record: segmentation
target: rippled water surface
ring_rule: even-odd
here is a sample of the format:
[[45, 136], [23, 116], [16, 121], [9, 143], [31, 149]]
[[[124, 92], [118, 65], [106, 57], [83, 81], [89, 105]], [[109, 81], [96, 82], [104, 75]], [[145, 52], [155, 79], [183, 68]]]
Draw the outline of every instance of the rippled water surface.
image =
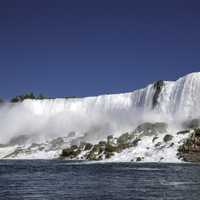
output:
[[133, 199], [160, 199], [176, 199], [200, 200], [200, 164], [175, 164], [137, 163], [89, 163], [79, 162], [57, 161], [35, 160], [19, 160], [15, 161], [9, 160], [4, 160], [0, 162], [0, 199], [5, 200], [14, 199], [12, 200], [35, 199], [39, 199], [44, 200], [48, 199], [52, 200], [73, 199], [102, 200]]

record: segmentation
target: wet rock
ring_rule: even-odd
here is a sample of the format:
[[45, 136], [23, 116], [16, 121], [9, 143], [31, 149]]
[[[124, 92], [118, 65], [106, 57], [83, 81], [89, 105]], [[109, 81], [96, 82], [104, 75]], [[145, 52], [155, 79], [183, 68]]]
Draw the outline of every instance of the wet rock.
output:
[[15, 150], [15, 151], [5, 156], [4, 159], [9, 158], [13, 158], [19, 155], [19, 154], [24, 152], [24, 150], [19, 147], [16, 149]]
[[94, 145], [92, 150], [91, 151], [96, 153], [97, 154], [101, 153], [101, 148], [99, 144], [95, 144], [97, 145]]
[[72, 132], [69, 133], [67, 137], [69, 138], [77, 136], [76, 135], [76, 133], [72, 131]]
[[157, 142], [159, 143], [155, 144], [155, 147], [159, 147], [163, 144], [161, 142]]
[[114, 157], [114, 152], [106, 152], [105, 154], [105, 158], [108, 159], [110, 159], [113, 155]]
[[84, 151], [85, 147], [85, 143], [81, 142], [78, 148], [79, 150]]
[[183, 127], [187, 129], [192, 129], [199, 128], [200, 126], [200, 119], [191, 119], [193, 120], [188, 120], [184, 122], [183, 123]]
[[99, 160], [101, 158], [97, 158], [99, 157], [94, 153], [96, 152], [92, 151], [87, 155], [86, 159], [91, 161], [94, 160]]
[[181, 131], [177, 132], [177, 135], [184, 135], [189, 133], [191, 131], [189, 130], [183, 130], [185, 131]]
[[153, 143], [160, 137], [155, 136], [157, 137], [155, 137], [152, 139], [152, 143]]
[[74, 153], [74, 151], [70, 148], [66, 148], [68, 149], [64, 149], [62, 152], [61, 157], [71, 157]]
[[169, 126], [165, 123], [144, 123], [140, 125], [136, 128], [135, 132], [138, 133], [136, 132], [142, 133], [142, 136], [148, 136], [157, 135], [159, 133], [163, 133], [167, 132], [167, 127]]
[[196, 137], [198, 137], [199, 139], [200, 135], [200, 128], [198, 128], [194, 130], [195, 136]]
[[78, 149], [74, 149], [71, 147], [72, 148], [67, 148], [63, 150], [61, 154], [61, 158], [68, 158], [73, 159], [77, 157], [81, 152], [82, 151]]
[[9, 141], [8, 145], [12, 145], [10, 146], [15, 145], [23, 145], [27, 143], [30, 138], [30, 136], [25, 135], [22, 135], [14, 137]]
[[101, 146], [106, 146], [107, 143], [104, 141], [100, 141], [99, 144]]
[[161, 133], [166, 133], [167, 131], [168, 125], [166, 123], [162, 122], [156, 122], [158, 123], [154, 123], [154, 130], [155, 128], [156, 132]]
[[85, 147], [84, 150], [87, 151], [88, 151], [92, 149], [93, 145], [89, 143], [85, 143]]
[[132, 146], [135, 147], [136, 147], [141, 140], [141, 139], [138, 138], [136, 139], [132, 142]]
[[107, 152], [117, 152], [118, 151], [118, 147], [117, 146], [113, 146], [109, 144], [107, 144], [105, 150]]
[[200, 129], [198, 128], [199, 129], [194, 129], [194, 131], [189, 137], [189, 138], [184, 141], [183, 145], [180, 146], [178, 150], [179, 153], [178, 154], [179, 158], [185, 161], [192, 162], [200, 162]]
[[43, 146], [39, 146], [38, 150], [41, 151], [45, 150], [45, 147]]
[[136, 160], [136, 162], [140, 162], [145, 158], [141, 157], [137, 157]]
[[72, 144], [71, 149], [74, 150], [78, 149], [78, 146], [77, 145], [73, 145]]
[[167, 143], [168, 142], [172, 140], [173, 138], [173, 136], [168, 134], [169, 135], [165, 135], [165, 138], [164, 136], [163, 141]]
[[32, 148], [30, 149], [35, 148], [36, 148], [40, 146], [40, 144], [34, 143], [33, 142], [29, 148]]
[[129, 142], [129, 133], [125, 133], [123, 134], [117, 139], [117, 143], [120, 144], [125, 144]]
[[135, 132], [137, 132], [142, 133], [140, 132], [147, 134], [147, 135], [151, 133], [152, 131], [153, 130], [154, 130], [153, 124], [151, 123], [144, 123], [140, 125], [136, 128]]
[[145, 123], [137, 127], [136, 131], [141, 131], [141, 133], [139, 136], [135, 131], [130, 133], [125, 133], [118, 137], [119, 138], [114, 138], [112, 135], [108, 136], [106, 141], [101, 141], [97, 144], [94, 145], [89, 143], [81, 143], [77, 146], [78, 145], [74, 145], [70, 148], [63, 150], [61, 157], [66, 157], [75, 159], [75, 158], [79, 159], [81, 153], [81, 156], [88, 160], [100, 160], [105, 158], [108, 159], [110, 158], [117, 153], [119, 153], [126, 149], [136, 147], [141, 140], [142, 136], [148, 136], [152, 134], [157, 134], [165, 131], [167, 127], [168, 126], [164, 123]]
[[60, 148], [60, 145], [61, 147], [64, 143], [64, 139], [60, 137], [58, 138], [57, 138], [51, 141], [50, 143], [50, 147], [48, 147], [52, 150], [55, 150], [59, 148]]
[[171, 143], [169, 147], [169, 148], [174, 146], [176, 144], [172, 143]]
[[114, 139], [115, 138], [111, 135], [107, 137], [107, 143], [109, 144], [113, 143]]

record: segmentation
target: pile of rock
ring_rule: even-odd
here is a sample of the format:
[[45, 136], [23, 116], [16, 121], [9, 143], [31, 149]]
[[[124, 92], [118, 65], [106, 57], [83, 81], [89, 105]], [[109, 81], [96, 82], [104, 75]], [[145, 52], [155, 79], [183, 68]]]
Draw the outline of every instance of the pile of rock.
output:
[[187, 162], [200, 162], [200, 128], [196, 128], [198, 129], [194, 129], [194, 131], [190, 136], [189, 138], [184, 141], [184, 144], [179, 147], [178, 152], [179, 152], [178, 154], [179, 158], [180, 158]]
[[136, 140], [131, 141], [133, 138], [132, 134], [126, 133], [115, 139], [112, 135], [107, 137], [107, 141], [101, 141], [97, 144], [94, 145], [90, 143], [82, 143], [78, 146], [74, 145], [69, 148], [63, 150], [61, 156], [61, 158], [77, 159], [92, 160], [99, 160], [111, 158], [115, 153], [119, 153], [125, 149], [137, 145], [138, 141]]
[[99, 160], [108, 159], [115, 155], [115, 153], [119, 153], [126, 149], [133, 147], [136, 147], [141, 140], [142, 137], [155, 135], [155, 136], [160, 133], [165, 133], [167, 130], [167, 124], [163, 123], [144, 123], [139, 126], [133, 132], [129, 133], [125, 133], [118, 137], [113, 137], [112, 135], [108, 136], [106, 141], [101, 141], [97, 144], [85, 143], [81, 143], [79, 146], [75, 145], [72, 146], [63, 150], [61, 156], [59, 156], [63, 159], [67, 158], [68, 159], [72, 159], [93, 160]]

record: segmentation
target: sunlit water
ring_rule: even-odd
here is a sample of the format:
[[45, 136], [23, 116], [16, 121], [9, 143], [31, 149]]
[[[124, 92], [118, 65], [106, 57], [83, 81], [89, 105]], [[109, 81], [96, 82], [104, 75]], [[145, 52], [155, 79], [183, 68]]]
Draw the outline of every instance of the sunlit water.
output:
[[94, 163], [74, 162], [60, 161], [30, 160], [2, 160], [0, 163], [0, 199], [7, 200], [11, 199], [15, 200], [32, 199], [50, 200], [75, 199], [99, 200], [134, 199], [160, 199], [188, 199], [190, 200], [195, 199], [200, 200], [200, 164], [167, 164], [145, 163]]

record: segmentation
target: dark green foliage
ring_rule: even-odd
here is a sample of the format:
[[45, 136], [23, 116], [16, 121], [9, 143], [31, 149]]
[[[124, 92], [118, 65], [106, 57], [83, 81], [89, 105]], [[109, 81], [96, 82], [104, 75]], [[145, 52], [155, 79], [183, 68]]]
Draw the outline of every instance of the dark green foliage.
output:
[[[10, 101], [13, 103], [21, 102], [25, 100], [26, 99], [35, 99], [37, 100], [50, 99], [49, 97], [42, 95], [44, 94], [34, 95], [33, 92], [31, 92], [21, 95], [19, 95], [15, 97], [13, 97]], [[67, 96], [63, 98], [67, 99], [70, 99], [77, 98], [76, 96]]]
[[66, 96], [63, 98], [68, 99], [72, 99], [77, 98], [79, 97], [73, 96]]
[[37, 96], [34, 95], [33, 92], [29, 92], [31, 93], [27, 93], [23, 95], [19, 95], [11, 99], [11, 101], [12, 103], [21, 102], [25, 100], [26, 99], [36, 99], [40, 100], [45, 99], [49, 99], [49, 98], [41, 94], [40, 94]]
[[50, 99], [42, 94], [39, 94], [38, 97], [35, 98], [41, 100], [46, 99]]

